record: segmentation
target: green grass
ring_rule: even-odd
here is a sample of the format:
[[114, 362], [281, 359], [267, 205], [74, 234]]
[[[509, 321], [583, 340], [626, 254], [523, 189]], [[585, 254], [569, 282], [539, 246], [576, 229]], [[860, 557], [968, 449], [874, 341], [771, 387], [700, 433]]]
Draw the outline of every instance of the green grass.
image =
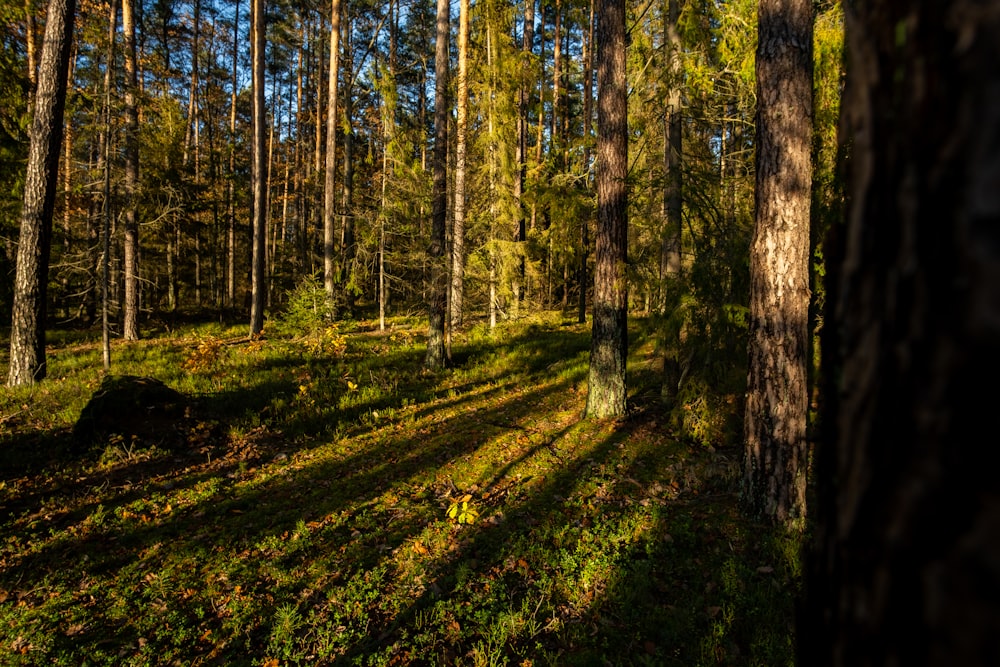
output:
[[[101, 377], [99, 344], [92, 334], [57, 333], [52, 337], [49, 380], [33, 388], [0, 392], [0, 664], [21, 665], [791, 665], [793, 649], [792, 616], [799, 579], [796, 540], [749, 522], [735, 510], [739, 450], [689, 445], [673, 438], [656, 402], [655, 365], [640, 322], [634, 327], [630, 377], [632, 415], [616, 423], [583, 420], [590, 339], [586, 328], [552, 317], [506, 324], [493, 334], [478, 324], [455, 338], [453, 368], [435, 374], [423, 371], [423, 322], [399, 320], [384, 334], [367, 321], [303, 334], [247, 339], [244, 327], [194, 326], [139, 343], [114, 345], [114, 373], [154, 376], [197, 399], [192, 415], [178, 424], [189, 446], [172, 452], [112, 439], [71, 457], [69, 429]], [[468, 525], [448, 508], [466, 496]]]

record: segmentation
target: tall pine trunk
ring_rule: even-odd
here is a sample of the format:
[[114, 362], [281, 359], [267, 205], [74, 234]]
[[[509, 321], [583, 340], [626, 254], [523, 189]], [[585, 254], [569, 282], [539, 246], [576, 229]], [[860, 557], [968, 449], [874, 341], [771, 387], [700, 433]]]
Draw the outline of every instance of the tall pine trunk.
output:
[[137, 112], [137, 81], [134, 0], [122, 0], [122, 29], [124, 41], [125, 89], [124, 101], [125, 123], [124, 150], [125, 165], [124, 184], [125, 192], [124, 283], [123, 336], [125, 340], [135, 340], [139, 338], [138, 316], [140, 304], [139, 293], [139, 229], [137, 215], [137, 191], [139, 171], [138, 121]]
[[46, 376], [45, 325], [48, 275], [53, 217], [58, 171], [75, 5], [75, 0], [49, 0], [34, 106], [16, 264], [10, 347], [8, 386], [28, 385], [42, 379]]
[[681, 338], [681, 326], [670, 317], [678, 304], [681, 272], [682, 190], [681, 153], [682, 149], [681, 90], [683, 73], [681, 65], [681, 46], [678, 29], [679, 0], [668, 0], [664, 29], [668, 63], [667, 113], [664, 119], [664, 156], [665, 188], [662, 202], [664, 227], [662, 237], [660, 264], [660, 287], [659, 312], [670, 323], [665, 325], [662, 387], [661, 396], [668, 409], [672, 408], [678, 393], [681, 373], [679, 357]]
[[465, 251], [466, 171], [468, 92], [468, 48], [469, 26], [469, 0], [460, 0], [460, 10], [458, 40], [458, 61], [456, 137], [455, 183], [452, 243], [450, 317], [449, 333], [454, 327], [461, 325], [463, 316]]
[[326, 120], [326, 149], [324, 187], [323, 228], [324, 286], [328, 300], [332, 304], [335, 296], [336, 268], [335, 228], [336, 208], [335, 174], [336, 168], [337, 91], [338, 87], [341, 0], [332, 0], [331, 11], [330, 49], [328, 79], [328, 100]]
[[748, 515], [785, 524], [805, 516], [807, 457], [806, 428], [808, 405], [807, 376], [811, 178], [812, 100], [812, 8], [810, 0], [759, 0], [759, 39], [757, 52], [758, 96], [756, 155], [756, 219], [750, 255], [750, 314], [748, 386], [744, 425], [745, 447], [741, 502]]
[[823, 331], [823, 388], [817, 466], [816, 540], [808, 571], [798, 665], [867, 667], [879, 665], [990, 667], [1000, 664], [1000, 496], [995, 463], [996, 380], [1000, 373], [1000, 132], [1000, 12], [956, 3], [904, 3], [875, 0], [845, 4], [847, 75], [840, 126], [842, 148], [850, 147], [847, 166], [846, 227], [835, 227], [827, 248], [826, 312]]
[[265, 0], [252, 0], [251, 39], [252, 54], [253, 126], [252, 169], [253, 215], [251, 274], [251, 303], [250, 334], [258, 334], [263, 330], [265, 305], [267, 296], [266, 243], [268, 195], [267, 182], [265, 85], [265, 23], [264, 18]]
[[432, 160], [433, 166], [431, 239], [428, 249], [430, 269], [430, 283], [428, 291], [428, 311], [429, 323], [425, 366], [431, 369], [442, 368], [446, 362], [444, 334], [447, 303], [447, 272], [445, 264], [447, 197], [448, 81], [450, 16], [448, 0], [437, 0], [435, 62], [435, 108], [434, 115], [435, 137]]
[[628, 154], [625, 7], [625, 0], [598, 0], [596, 10], [598, 18], [597, 48], [598, 106], [597, 150], [597, 190], [598, 202], [591, 356], [586, 414], [592, 418], [622, 417], [626, 410], [627, 304], [627, 162]]

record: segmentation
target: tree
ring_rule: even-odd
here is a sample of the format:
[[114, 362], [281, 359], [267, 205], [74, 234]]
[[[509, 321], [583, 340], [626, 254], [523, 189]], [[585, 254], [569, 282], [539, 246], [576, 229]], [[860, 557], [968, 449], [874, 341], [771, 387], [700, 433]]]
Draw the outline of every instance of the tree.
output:
[[430, 267], [430, 284], [428, 292], [428, 305], [429, 323], [425, 367], [432, 369], [444, 367], [446, 360], [444, 333], [447, 300], [447, 273], [444, 263], [447, 204], [447, 143], [448, 105], [447, 101], [448, 79], [450, 16], [448, 0], [437, 0], [437, 11], [435, 58], [435, 108], [434, 117], [435, 137], [432, 161], [433, 176], [431, 237], [428, 252]]
[[336, 157], [337, 99], [338, 65], [341, 10], [341, 0], [332, 0], [331, 9], [330, 56], [328, 75], [328, 103], [326, 119], [326, 147], [323, 218], [324, 246], [324, 285], [328, 298], [332, 304], [335, 294], [335, 226], [336, 202], [335, 179]]
[[1000, 210], [996, 177], [1000, 164], [1000, 69], [1000, 14], [943, 2], [911, 4], [879, 1], [846, 5], [847, 82], [842, 106], [841, 143], [847, 166], [846, 225], [830, 238], [823, 350], [821, 437], [817, 450], [817, 526], [800, 633], [800, 665], [957, 665], [983, 667], [1000, 663], [998, 588], [1000, 584], [1000, 499], [988, 433], [995, 427], [996, 392], [991, 390], [1000, 372]]
[[63, 118], [76, 0], [50, 0], [46, 16], [46, 25], [38, 76], [25, 185], [16, 267], [11, 334], [8, 386], [30, 385], [46, 376], [45, 326], [47, 286], [53, 214], [63, 129]]
[[758, 19], [757, 77], [758, 103], [756, 135], [756, 219], [750, 254], [750, 325], [748, 382], [744, 424], [745, 448], [741, 494], [741, 504], [750, 515], [785, 523], [804, 517], [807, 463], [806, 427], [808, 408], [808, 332], [812, 111], [812, 8], [810, 0], [760, 0]]
[[264, 309], [267, 295], [266, 276], [266, 223], [268, 202], [267, 177], [265, 88], [265, 0], [253, 0], [251, 8], [253, 104], [252, 190], [253, 196], [253, 223], [251, 282], [251, 309], [250, 334], [259, 334], [264, 328]]
[[469, 0], [460, 0], [460, 10], [458, 40], [458, 59], [456, 131], [457, 135], [456, 142], [454, 210], [453, 220], [450, 314], [450, 329], [462, 323], [464, 287], [465, 255], [466, 172], [468, 117], [468, 50], [469, 28]]
[[139, 229], [137, 217], [137, 188], [139, 171], [138, 120], [136, 103], [137, 93], [137, 66], [135, 33], [134, 0], [122, 0], [122, 29], [124, 41], [125, 87], [125, 134], [124, 143], [126, 208], [125, 206], [124, 279], [125, 293], [123, 315], [123, 337], [127, 340], [137, 340], [139, 336], [138, 320], [139, 304]]
[[625, 9], [625, 0], [599, 0], [596, 4], [597, 26], [598, 127], [597, 132], [597, 222], [594, 279], [592, 341], [586, 414], [598, 418], [624, 416], [626, 408], [627, 303], [627, 188], [628, 148]]
[[[663, 143], [665, 182], [662, 204], [663, 230], [660, 259], [661, 301], [660, 306], [663, 315], [670, 319], [671, 311], [677, 304], [671, 297], [676, 295], [681, 272], [682, 196], [681, 153], [682, 148], [681, 95], [682, 74], [681, 63], [681, 44], [678, 30], [679, 0], [667, 0], [667, 10], [664, 17], [664, 32], [667, 66], [667, 111], [664, 117], [664, 139]], [[668, 407], [672, 407], [677, 395], [680, 376], [680, 365], [678, 357], [680, 346], [680, 326], [674, 321], [672, 326], [668, 326], [665, 344], [662, 396]]]

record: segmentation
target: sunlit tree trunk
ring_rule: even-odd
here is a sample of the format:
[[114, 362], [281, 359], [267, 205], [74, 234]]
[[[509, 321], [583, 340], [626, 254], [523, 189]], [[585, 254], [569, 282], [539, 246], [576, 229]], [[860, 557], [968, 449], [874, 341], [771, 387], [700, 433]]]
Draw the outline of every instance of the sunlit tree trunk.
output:
[[354, 307], [354, 295], [351, 283], [354, 276], [357, 249], [356, 240], [356, 227], [354, 213], [355, 161], [354, 154], [355, 141], [354, 130], [354, 104], [353, 95], [354, 79], [352, 69], [353, 55], [352, 24], [349, 11], [345, 28], [344, 47], [344, 59], [348, 74], [346, 78], [344, 96], [344, 169], [342, 199], [343, 218], [341, 246], [342, 252], [341, 283], [348, 314]]
[[[593, 101], [593, 60], [594, 40], [595, 0], [590, 0], [587, 27], [583, 33], [583, 115], [583, 168], [585, 176], [585, 186], [589, 191], [590, 185], [589, 177], [591, 162], [591, 144]], [[589, 233], [590, 222], [593, 211], [588, 204], [586, 215], [580, 220], [581, 230], [580, 262], [578, 269], [578, 281], [580, 288], [578, 306], [578, 323], [586, 323], [588, 285]]]
[[846, 226], [835, 226], [827, 247], [826, 313], [823, 329], [823, 396], [816, 458], [817, 508], [810, 511], [816, 525], [800, 627], [798, 664], [821, 667], [928, 666], [992, 667], [1000, 663], [998, 592], [1000, 585], [1000, 493], [993, 456], [1000, 335], [1000, 112], [1000, 12], [952, 3], [903, 3], [875, 0], [845, 4], [847, 75], [841, 115], [841, 147], [851, 147], [847, 162]]
[[227, 274], [226, 297], [227, 305], [231, 308], [235, 306], [236, 279], [236, 225], [235, 202], [235, 155], [236, 133], [236, 119], [238, 56], [239, 14], [240, 1], [236, 0], [234, 10], [235, 14], [233, 31], [230, 105], [229, 128], [229, 162], [227, 196]]
[[430, 268], [430, 283], [428, 291], [428, 303], [429, 323], [425, 366], [431, 369], [442, 368], [446, 362], [444, 334], [447, 299], [447, 271], [444, 264], [447, 208], [447, 193], [448, 83], [450, 16], [448, 0], [437, 0], [435, 63], [435, 111], [434, 115], [435, 137], [433, 152], [432, 220], [431, 235], [428, 253]]
[[600, 418], [624, 416], [626, 409], [627, 300], [627, 166], [628, 150], [625, 9], [625, 0], [598, 0], [596, 4], [597, 32], [598, 125], [597, 130], [597, 193], [598, 201], [591, 356], [589, 371], [589, 386], [586, 412], [588, 416]]
[[34, 106], [27, 169], [25, 179], [15, 277], [8, 380], [8, 386], [26, 385], [42, 380], [46, 376], [45, 333], [46, 298], [52, 227], [65, 103], [75, 0], [49, 0]]
[[265, 304], [267, 295], [266, 264], [265, 257], [266, 247], [267, 193], [266, 128], [265, 89], [265, 23], [264, 18], [265, 0], [252, 0], [251, 18], [251, 32], [253, 92], [253, 144], [252, 153], [253, 227], [251, 277], [251, 303], [250, 334], [258, 334], [263, 330]]
[[517, 316], [522, 298], [526, 277], [526, 251], [525, 246], [527, 230], [526, 208], [524, 199], [527, 182], [528, 138], [529, 124], [529, 100], [530, 70], [527, 66], [533, 49], [535, 7], [534, 0], [525, 0], [521, 55], [522, 70], [518, 93], [517, 142], [516, 156], [517, 168], [514, 185], [514, 195], [517, 202], [517, 217], [515, 233], [515, 240], [519, 247], [517, 254], [518, 265], [513, 284], [513, 315]]
[[117, 0], [111, 0], [108, 4], [108, 37], [104, 76], [102, 132], [104, 137], [102, 158], [103, 164], [102, 231], [101, 279], [102, 313], [102, 356], [104, 372], [110, 371], [111, 365], [110, 336], [111, 268], [111, 230], [113, 217], [111, 191], [111, 146], [113, 142], [112, 132], [111, 103], [112, 72], [114, 68], [114, 46], [117, 27]]
[[125, 83], [124, 105], [125, 125], [124, 148], [125, 168], [124, 178], [125, 200], [124, 259], [124, 283], [123, 336], [125, 340], [135, 340], [139, 338], [138, 316], [140, 304], [139, 293], [139, 229], [137, 215], [137, 190], [139, 171], [138, 121], [137, 112], [137, 81], [134, 0], [122, 0], [122, 25], [124, 53]]
[[811, 178], [812, 101], [812, 6], [809, 0], [760, 0], [757, 60], [757, 154], [756, 219], [750, 255], [750, 324], [748, 384], [744, 426], [745, 449], [741, 501], [748, 515], [786, 524], [804, 516], [807, 462], [806, 426], [808, 407], [807, 376]]
[[460, 8], [458, 42], [458, 56], [456, 138], [455, 181], [452, 245], [450, 314], [450, 324], [449, 331], [462, 323], [463, 314], [465, 250], [466, 169], [468, 95], [468, 55], [469, 21], [469, 0], [460, 0]]
[[326, 116], [326, 146], [323, 219], [324, 257], [324, 287], [328, 298], [332, 303], [335, 296], [336, 268], [335, 226], [336, 210], [336, 192], [335, 188], [336, 152], [338, 66], [341, 11], [341, 0], [332, 0], [331, 9], [330, 54], [328, 76], [328, 100]]

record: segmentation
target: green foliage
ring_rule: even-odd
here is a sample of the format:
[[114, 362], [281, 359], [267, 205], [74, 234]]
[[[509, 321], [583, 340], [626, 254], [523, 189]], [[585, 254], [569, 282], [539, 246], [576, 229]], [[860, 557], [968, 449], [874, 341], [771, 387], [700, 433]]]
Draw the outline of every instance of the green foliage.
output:
[[447, 511], [447, 516], [459, 524], [472, 524], [479, 518], [479, 513], [474, 507], [471, 502], [472, 494], [467, 494], [459, 498], [453, 499]]
[[[745, 521], [738, 512], [733, 447], [693, 447], [672, 437], [658, 410], [636, 398], [637, 412], [620, 425], [582, 420], [589, 339], [587, 329], [551, 316], [454, 339], [455, 368], [435, 375], [422, 372], [422, 318], [392, 320], [390, 332], [378, 333], [367, 322], [343, 333], [349, 344], [341, 357], [303, 355], [297, 340], [276, 335], [248, 341], [243, 327], [200, 326], [113, 350], [132, 373], [161, 376], [173, 386], [185, 379], [208, 418], [186, 430], [187, 446], [169, 453], [130, 447], [124, 440], [81, 460], [49, 446], [37, 467], [14, 466], [11, 454], [39, 432], [65, 435], [68, 420], [59, 413], [87, 383], [96, 388], [100, 371], [99, 342], [54, 332], [49, 382], [40, 387], [0, 395], [0, 486], [6, 512], [0, 524], [0, 636], [7, 665], [220, 663], [225, 664], [526, 664], [791, 665], [791, 619], [799, 572], [793, 539]], [[653, 360], [648, 325], [634, 322], [630, 385], [640, 398], [650, 389], [641, 370]], [[212, 370], [187, 371], [180, 366], [195, 342], [214, 336], [228, 343]]]
[[334, 314], [334, 306], [326, 294], [321, 277], [315, 274], [301, 279], [297, 286], [288, 294], [285, 309], [269, 323], [268, 330], [280, 336], [291, 337], [309, 337], [321, 334], [332, 321]]

